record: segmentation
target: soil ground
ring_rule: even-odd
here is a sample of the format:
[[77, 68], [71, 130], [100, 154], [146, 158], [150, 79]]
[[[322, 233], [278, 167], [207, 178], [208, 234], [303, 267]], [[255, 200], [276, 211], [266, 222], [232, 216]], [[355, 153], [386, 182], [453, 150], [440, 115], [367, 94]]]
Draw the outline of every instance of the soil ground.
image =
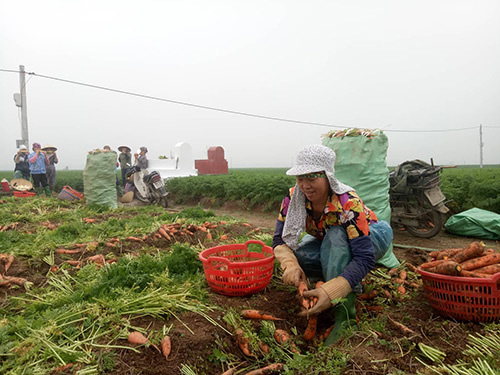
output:
[[[446, 363], [452, 364], [463, 355], [469, 333], [483, 332], [483, 325], [479, 323], [462, 323], [439, 316], [429, 305], [421, 287], [409, 289], [406, 295], [397, 300], [387, 301], [382, 304], [382, 312], [370, 313], [366, 307], [370, 302], [358, 301], [358, 317], [363, 322], [374, 322], [371, 335], [357, 331], [348, 339], [339, 343], [338, 347], [350, 354], [350, 361], [342, 374], [408, 374], [425, 373], [425, 367], [414, 359], [414, 355], [410, 355], [412, 344], [422, 342], [446, 352]], [[116, 352], [114, 369], [106, 373], [126, 375], [179, 374], [182, 365], [189, 365], [198, 370], [197, 374], [217, 375], [223, 373], [223, 366], [213, 358], [215, 348], [221, 348], [244, 363], [246, 359], [235, 343], [234, 338], [221, 328], [211, 324], [198, 314], [186, 313], [168, 321], [144, 317], [134, 320], [135, 325], [157, 331], [172, 324], [172, 354], [167, 361], [152, 347], [140, 347], [140, 354], [122, 348]], [[222, 318], [229, 307], [238, 310], [251, 308], [266, 311], [285, 320], [276, 322], [276, 327], [290, 331], [295, 326], [301, 335], [307, 324], [306, 318], [298, 316], [299, 309], [295, 289], [283, 285], [276, 277], [262, 292], [246, 297], [230, 297], [221, 295], [209, 290], [211, 303], [219, 308], [208, 314], [216, 321], [223, 324]], [[426, 261], [430, 250], [464, 247], [478, 239], [454, 236], [443, 232], [431, 239], [418, 239], [401, 230], [396, 230], [394, 241], [394, 252], [399, 260], [418, 265]], [[272, 234], [277, 215], [254, 211], [242, 211], [230, 206], [220, 208], [210, 208], [218, 215], [227, 215], [243, 219], [262, 232]], [[13, 264], [9, 274], [26, 278], [38, 285], [43, 285], [49, 266], [31, 264], [20, 259]], [[333, 323], [332, 308], [319, 315], [318, 332], [322, 332]], [[224, 231], [229, 235], [229, 240], [239, 234], [248, 232], [250, 228], [234, 225]], [[316, 341], [306, 343], [301, 341], [298, 348], [303, 352], [314, 350], [320, 343]], [[0, 305], [4, 302], [6, 295], [20, 294], [20, 290], [0, 288]], [[153, 243], [159, 250], [168, 248], [170, 244], [163, 239]], [[391, 320], [405, 324], [411, 331], [403, 332]], [[492, 241], [484, 241], [488, 247], [500, 250], [499, 244]], [[376, 324], [381, 314], [387, 323], [384, 328]], [[134, 251], [138, 246], [132, 243], [122, 251]], [[168, 207], [172, 211], [180, 210], [184, 207]], [[66, 373], [72, 373], [77, 369], [70, 369]], [[119, 345], [128, 345], [125, 341]]]

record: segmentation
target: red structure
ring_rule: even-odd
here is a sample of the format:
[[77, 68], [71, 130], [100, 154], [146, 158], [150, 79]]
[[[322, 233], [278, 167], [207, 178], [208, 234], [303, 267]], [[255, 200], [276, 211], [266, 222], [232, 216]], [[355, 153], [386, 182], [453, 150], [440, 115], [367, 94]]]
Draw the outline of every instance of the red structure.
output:
[[204, 160], [195, 160], [195, 167], [198, 171], [198, 175], [217, 174], [228, 174], [228, 163], [224, 156], [224, 149], [219, 146], [214, 147], [210, 147], [208, 150], [208, 159]]

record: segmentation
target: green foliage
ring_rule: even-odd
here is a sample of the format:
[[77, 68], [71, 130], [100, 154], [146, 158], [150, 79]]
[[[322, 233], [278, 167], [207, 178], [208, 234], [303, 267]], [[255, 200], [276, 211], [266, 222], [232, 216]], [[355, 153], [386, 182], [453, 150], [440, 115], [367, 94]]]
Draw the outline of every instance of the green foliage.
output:
[[173, 246], [174, 250], [171, 252], [167, 258], [167, 265], [170, 276], [175, 277], [179, 277], [183, 278], [200, 273], [203, 269], [202, 264], [198, 258], [198, 253], [192, 248], [188, 246], [181, 244], [177, 244]]
[[498, 213], [500, 213], [500, 172], [498, 168], [471, 168], [467, 169], [458, 168], [454, 169], [444, 169], [441, 175], [442, 184], [441, 188], [447, 199], [452, 201], [446, 204], [451, 209], [453, 214], [467, 210], [474, 207]]

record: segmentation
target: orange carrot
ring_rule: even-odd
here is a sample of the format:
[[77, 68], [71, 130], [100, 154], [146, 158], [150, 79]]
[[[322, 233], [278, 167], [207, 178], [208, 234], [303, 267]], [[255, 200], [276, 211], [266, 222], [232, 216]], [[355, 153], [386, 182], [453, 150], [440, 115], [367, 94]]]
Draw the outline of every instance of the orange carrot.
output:
[[228, 224], [227, 223], [226, 221], [219, 221], [219, 224], [224, 225]]
[[208, 240], [212, 240], [212, 234], [209, 232], [207, 232], [206, 239]]
[[403, 270], [401, 270], [399, 274], [399, 278], [402, 280], [406, 280], [407, 278], [407, 271]]
[[4, 279], [10, 282], [11, 283], [21, 286], [22, 286], [27, 283], [27, 280], [25, 278], [19, 277], [4, 276]]
[[169, 240], [171, 240], [171, 238], [163, 228], [159, 228], [158, 232], [160, 232], [158, 233], [166, 239]]
[[80, 261], [76, 260], [69, 260], [65, 261], [65, 262], [73, 266], [77, 266], [78, 264], [78, 267], [81, 263]]
[[307, 284], [303, 281], [300, 281], [298, 288], [298, 294], [301, 296], [303, 296], [303, 292], [307, 290], [308, 290]]
[[406, 290], [404, 286], [402, 285], [400, 285], [399, 287], [398, 285], [397, 292], [400, 294], [406, 294]]
[[324, 341], [329, 335], [332, 330], [333, 330], [334, 326], [333, 324], [332, 326], [331, 326], [324, 331], [326, 332], [324, 332], [319, 336], [319, 340], [322, 341]]
[[245, 222], [243, 223], [240, 224], [247, 227], [251, 227], [251, 224]]
[[468, 247], [462, 250], [456, 254], [452, 257], [449, 259], [459, 263], [461, 263], [473, 258], [475, 258], [483, 254], [484, 250], [484, 245], [478, 242], [472, 242]]
[[248, 356], [252, 356], [252, 354], [250, 350], [249, 339], [244, 335], [244, 331], [240, 328], [237, 328], [235, 332], [237, 344], [245, 355]]
[[459, 252], [463, 250], [463, 248], [456, 248], [452, 249], [447, 249], [440, 251], [433, 252], [429, 253], [429, 256], [436, 259], [437, 260], [447, 259], [454, 256], [455, 255]]
[[96, 220], [91, 218], [82, 218], [83, 221], [87, 223], [95, 223]]
[[388, 316], [387, 315], [388, 320], [392, 325], [403, 333], [406, 334], [415, 335], [416, 333], [412, 330], [406, 326], [394, 320]]
[[223, 241], [228, 239], [227, 234], [226, 236], [225, 234], [221, 236], [220, 239], [220, 240], [224, 240]]
[[384, 296], [385, 297], [388, 299], [392, 299], [392, 295], [391, 292], [385, 289], [383, 290]]
[[72, 250], [61, 248], [59, 248], [55, 250], [56, 255], [57, 254], [75, 254], [80, 253], [84, 250], [81, 248]]
[[14, 261], [14, 255], [10, 254], [7, 259], [7, 263], [6, 261], [4, 268], [4, 272], [7, 273], [7, 272], [11, 266]]
[[161, 351], [167, 360], [171, 352], [171, 340], [170, 336], [167, 335], [162, 339], [161, 344]]
[[304, 333], [304, 337], [305, 341], [311, 341], [314, 337], [316, 335], [317, 327], [317, 322], [318, 320], [317, 315], [311, 315], [309, 318], [308, 323], [306, 329]]
[[416, 272], [417, 270], [417, 266], [416, 268], [413, 264], [409, 263], [406, 263], [407, 268], [412, 272]]
[[463, 269], [460, 273], [460, 276], [467, 277], [485, 278], [489, 278], [493, 275], [490, 274], [477, 272], [477, 270], [470, 271], [464, 270]]
[[258, 341], [258, 343], [259, 347], [264, 354], [268, 354], [270, 350], [270, 346], [265, 343], [261, 341]]
[[291, 340], [289, 333], [284, 330], [280, 329], [276, 329], [274, 333], [274, 337], [278, 343], [282, 344], [282, 345], [287, 343], [290, 345], [291, 351], [295, 352], [299, 352], [295, 345]]
[[384, 308], [385, 307], [381, 306], [375, 305], [377, 306], [367, 306], [365, 307], [367, 311], [376, 313], [380, 313], [383, 312]]
[[249, 309], [245, 309], [240, 312], [242, 316], [242, 317], [250, 319], [271, 320], [276, 321], [280, 321], [285, 319], [275, 317], [275, 316], [266, 313], [258, 310]]
[[105, 263], [105, 259], [103, 255], [102, 254], [98, 254], [84, 259], [85, 260], [88, 262], [99, 264], [103, 264], [102, 265]]
[[492, 274], [499, 273], [500, 271], [500, 264], [492, 264], [494, 265], [490, 265], [479, 268], [474, 270], [476, 272], [488, 274]]
[[444, 262], [434, 267], [427, 270], [429, 272], [447, 275], [455, 276], [459, 274], [462, 269], [462, 267], [456, 261], [450, 260], [445, 260]]
[[428, 269], [432, 268], [446, 261], [446, 260], [442, 259], [444, 260], [438, 260], [432, 261], [425, 263], [421, 264], [420, 267], [420, 268], [425, 270]]
[[462, 268], [462, 270], [472, 270], [486, 266], [494, 264], [498, 264], [500, 261], [500, 253], [489, 253], [489, 254], [478, 257], [471, 259], [468, 260], [460, 264]]
[[376, 297], [377, 293], [378, 294], [376, 290], [374, 289], [370, 290], [372, 291], [366, 293], [360, 294], [357, 297], [358, 299], [363, 300], [370, 300]]
[[149, 342], [149, 339], [145, 337], [142, 333], [135, 331], [133, 332], [131, 332], [128, 337], [128, 341], [133, 344], [142, 345], [143, 345]]
[[275, 373], [279, 372], [284, 369], [283, 368], [283, 364], [279, 363], [274, 363], [267, 366], [246, 373], [246, 375], [266, 375]]
[[55, 368], [54, 371], [56, 373], [63, 372], [67, 370], [73, 366], [75, 364], [73, 363], [68, 363], [68, 364], [61, 366]]
[[392, 268], [388, 271], [388, 275], [391, 276], [395, 275], [398, 271], [398, 269], [396, 268]]
[[142, 242], [142, 239], [138, 238], [139, 237], [130, 236], [125, 239], [127, 240], [139, 242]]

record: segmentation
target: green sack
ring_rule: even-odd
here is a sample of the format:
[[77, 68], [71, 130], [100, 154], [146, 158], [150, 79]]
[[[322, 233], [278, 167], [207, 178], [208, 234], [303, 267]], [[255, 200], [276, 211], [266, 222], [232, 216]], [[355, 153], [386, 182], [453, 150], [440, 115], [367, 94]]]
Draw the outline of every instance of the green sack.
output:
[[483, 239], [498, 240], [500, 239], [500, 215], [493, 212], [477, 208], [473, 208], [452, 216], [447, 220], [444, 226], [445, 230], [453, 234], [458, 235], [479, 238]]
[[116, 172], [117, 153], [113, 151], [109, 152], [95, 152], [87, 155], [86, 163], [83, 174], [84, 190], [85, 199], [87, 204], [94, 204], [113, 208], [117, 208]]
[[[335, 137], [325, 136], [322, 144], [336, 151], [335, 175], [340, 181], [353, 187], [366, 205], [375, 212], [379, 220], [384, 220], [390, 224], [391, 212], [389, 200], [389, 172], [386, 163], [386, 156], [388, 145], [388, 139], [382, 131], [374, 133], [372, 137], [362, 135]], [[399, 266], [399, 262], [393, 253], [392, 243], [387, 253], [376, 262], [391, 269]]]

